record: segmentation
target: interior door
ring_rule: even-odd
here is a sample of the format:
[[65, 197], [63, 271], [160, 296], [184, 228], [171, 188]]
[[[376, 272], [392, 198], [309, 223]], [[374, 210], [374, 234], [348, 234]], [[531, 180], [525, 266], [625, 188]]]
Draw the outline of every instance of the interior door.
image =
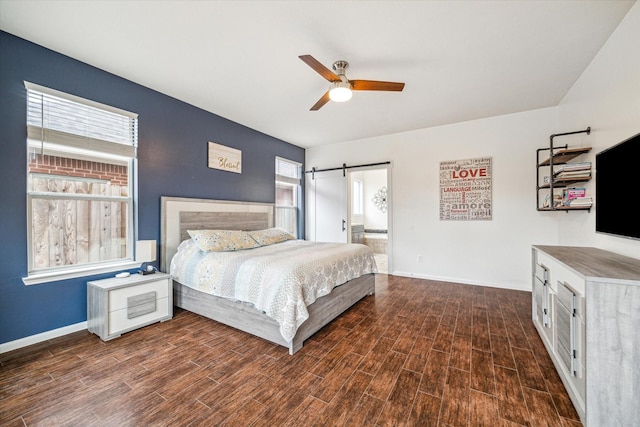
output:
[[307, 175], [306, 187], [308, 192], [307, 203], [308, 215], [308, 240], [323, 242], [332, 242], [347, 243], [348, 235], [347, 231], [349, 226], [348, 221], [347, 188], [347, 177], [343, 176], [343, 170], [319, 172]]

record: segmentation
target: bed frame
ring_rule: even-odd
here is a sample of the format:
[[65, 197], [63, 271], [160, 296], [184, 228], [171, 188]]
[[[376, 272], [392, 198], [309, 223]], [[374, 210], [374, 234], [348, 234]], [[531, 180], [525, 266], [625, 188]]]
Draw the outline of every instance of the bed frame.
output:
[[[304, 341], [361, 299], [375, 293], [375, 274], [368, 274], [337, 287], [328, 295], [318, 298], [312, 305], [308, 306], [309, 318], [299, 327], [295, 336], [291, 342], [286, 342], [280, 333], [277, 322], [251, 305], [206, 294], [174, 281], [174, 305], [288, 348], [291, 356], [301, 348]], [[274, 204], [166, 197], [162, 197], [161, 252], [161, 270], [168, 272], [171, 260], [180, 242], [190, 237], [186, 230], [201, 229], [254, 230], [266, 229], [274, 226]]]

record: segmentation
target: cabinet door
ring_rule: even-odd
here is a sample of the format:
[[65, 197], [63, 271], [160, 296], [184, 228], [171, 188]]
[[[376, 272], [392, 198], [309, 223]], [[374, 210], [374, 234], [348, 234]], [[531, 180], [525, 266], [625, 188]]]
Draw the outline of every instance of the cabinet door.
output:
[[536, 309], [536, 318], [539, 324], [545, 327], [550, 327], [550, 321], [549, 299], [548, 280], [548, 271], [546, 267], [536, 263], [535, 266], [534, 291], [534, 298]]
[[561, 358], [571, 376], [577, 376], [581, 368], [578, 357], [581, 357], [580, 340], [582, 331], [579, 327], [581, 323], [578, 319], [576, 315], [578, 307], [578, 299], [574, 290], [562, 282], [558, 282], [556, 300], [556, 329], [557, 345], [556, 350]]
[[536, 278], [534, 285], [534, 291], [535, 313], [535, 318], [538, 323], [542, 326], [547, 326], [544, 303], [545, 297], [544, 299], [545, 292], [544, 285]]
[[556, 324], [555, 322], [557, 342], [556, 343], [556, 351], [568, 372], [573, 376], [575, 374], [573, 360], [573, 335], [574, 328], [572, 324], [574, 318], [568, 309], [562, 303], [556, 303]]

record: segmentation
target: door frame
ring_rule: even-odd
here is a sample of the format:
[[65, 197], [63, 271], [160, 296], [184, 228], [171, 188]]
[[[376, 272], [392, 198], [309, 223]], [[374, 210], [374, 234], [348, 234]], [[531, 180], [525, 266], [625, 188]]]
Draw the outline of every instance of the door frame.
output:
[[[370, 166], [354, 167], [347, 170], [347, 178], [346, 182], [347, 188], [347, 230], [351, 230], [352, 206], [353, 202], [352, 191], [352, 172], [356, 172], [374, 170], [386, 170], [387, 204], [387, 252], [388, 274], [391, 274], [392, 270], [392, 262], [393, 258], [392, 254], [393, 250], [393, 205], [392, 176], [393, 162], [390, 163]], [[351, 244], [351, 233], [349, 232], [347, 241]]]

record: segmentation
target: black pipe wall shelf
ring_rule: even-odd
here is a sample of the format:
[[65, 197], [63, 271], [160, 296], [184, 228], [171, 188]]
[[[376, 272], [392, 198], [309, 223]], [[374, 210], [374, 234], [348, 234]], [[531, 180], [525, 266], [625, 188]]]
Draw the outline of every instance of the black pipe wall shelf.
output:
[[[584, 133], [590, 134], [592, 128], [588, 127], [583, 130], [550, 135], [549, 147], [536, 149], [536, 210], [541, 211], [564, 211], [585, 210], [590, 211], [591, 204], [586, 205], [582, 204], [573, 206], [564, 204], [562, 198], [557, 194], [556, 190], [570, 187], [578, 183], [589, 181], [591, 177], [591, 165], [577, 165], [573, 168], [569, 166], [563, 168], [562, 165], [567, 165], [575, 158], [590, 151], [591, 147], [568, 148], [568, 145], [554, 146], [554, 138]], [[540, 154], [548, 151], [548, 157], [541, 161]], [[548, 175], [544, 175], [541, 183], [541, 169], [548, 171]], [[541, 191], [545, 195], [541, 204], [540, 198]], [[564, 174], [560, 173], [564, 170], [572, 170]]]

